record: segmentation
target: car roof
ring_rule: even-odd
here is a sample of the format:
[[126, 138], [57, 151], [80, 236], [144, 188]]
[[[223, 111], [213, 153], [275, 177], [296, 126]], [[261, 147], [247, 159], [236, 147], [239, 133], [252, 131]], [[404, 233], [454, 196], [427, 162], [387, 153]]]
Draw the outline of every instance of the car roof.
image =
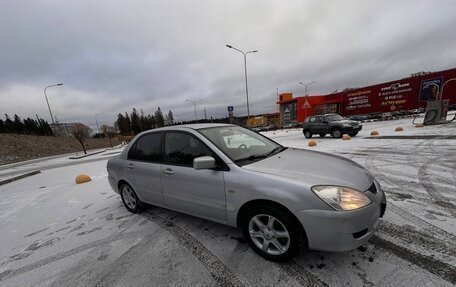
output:
[[221, 127], [236, 126], [231, 124], [215, 123], [200, 123], [198, 124], [193, 124], [177, 125], [167, 126], [159, 128], [157, 128], [145, 131], [140, 134], [145, 133], [153, 132], [171, 130], [189, 130], [187, 129], [197, 130], [206, 128]]

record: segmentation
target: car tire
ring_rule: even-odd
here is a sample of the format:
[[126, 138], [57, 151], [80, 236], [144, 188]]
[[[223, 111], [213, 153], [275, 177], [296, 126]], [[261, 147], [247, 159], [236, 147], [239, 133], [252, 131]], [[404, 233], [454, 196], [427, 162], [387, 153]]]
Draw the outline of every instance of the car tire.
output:
[[321, 137], [325, 137], [326, 134], [322, 133], [318, 135]]
[[342, 137], [342, 133], [341, 133], [340, 129], [333, 129], [331, 132], [331, 136], [334, 138], [338, 138]]
[[243, 218], [241, 223], [241, 227], [245, 238], [252, 249], [261, 256], [272, 261], [283, 262], [291, 260], [299, 252], [300, 240], [300, 233], [299, 222], [291, 215], [278, 208], [264, 205], [251, 207]]
[[126, 183], [122, 183], [119, 189], [122, 200], [122, 201], [127, 209], [129, 211], [133, 213], [139, 213], [144, 209], [144, 205], [139, 199], [132, 187], [128, 184]]
[[312, 138], [312, 134], [309, 130], [305, 130], [303, 131], [305, 138]]

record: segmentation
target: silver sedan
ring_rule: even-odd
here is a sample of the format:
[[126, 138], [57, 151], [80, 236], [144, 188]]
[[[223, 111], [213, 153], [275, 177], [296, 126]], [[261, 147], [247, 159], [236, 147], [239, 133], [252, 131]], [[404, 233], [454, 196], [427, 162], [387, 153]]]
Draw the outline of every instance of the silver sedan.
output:
[[371, 173], [357, 163], [342, 157], [313, 151], [284, 147], [266, 137], [239, 126], [222, 124], [194, 124], [196, 125], [173, 126], [146, 131], [136, 136], [119, 156], [109, 160], [107, 165], [109, 182], [115, 192], [120, 194], [123, 202], [128, 210], [135, 213], [139, 212], [148, 204], [159, 206], [225, 224], [240, 227], [251, 248], [266, 259], [277, 261], [290, 260], [302, 245], [314, 250], [335, 251], [347, 251], [366, 243], [375, 231], [379, 218], [383, 216], [386, 206], [385, 196], [380, 186]]

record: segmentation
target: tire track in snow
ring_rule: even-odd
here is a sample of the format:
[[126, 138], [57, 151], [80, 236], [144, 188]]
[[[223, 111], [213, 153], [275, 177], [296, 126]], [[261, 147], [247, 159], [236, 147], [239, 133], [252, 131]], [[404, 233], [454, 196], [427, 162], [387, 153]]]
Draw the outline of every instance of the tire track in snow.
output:
[[[451, 200], [438, 191], [434, 183], [436, 180], [434, 179], [435, 175], [428, 172], [428, 171], [432, 165], [446, 158], [450, 159], [454, 158], [455, 152], [452, 151], [445, 153], [440, 149], [434, 148], [441, 145], [436, 145], [437, 140], [427, 140], [429, 141], [424, 141], [415, 146], [407, 161], [417, 170], [417, 176], [420, 183], [430, 198], [431, 203], [440, 207], [453, 216], [456, 216], [456, 207], [451, 202]], [[441, 164], [440, 166], [450, 172], [455, 169], [451, 166]], [[418, 155], [420, 157], [422, 164], [418, 159]]]
[[420, 181], [424, 188], [431, 198], [434, 203], [435, 204], [441, 207], [446, 211], [450, 213], [451, 215], [456, 217], [456, 210], [455, 206], [451, 203], [451, 199], [448, 198], [440, 193], [435, 187], [432, 180], [435, 175], [431, 174], [428, 170], [433, 166], [431, 165], [437, 164], [441, 160], [445, 158], [452, 158], [450, 154], [446, 154], [433, 158], [429, 160], [420, 167], [418, 173], [418, 177]]
[[[393, 202], [389, 201], [388, 204], [387, 211], [391, 211], [402, 217], [417, 226], [421, 226], [433, 232], [433, 234], [440, 236], [440, 238], [446, 241], [449, 240], [456, 242], [456, 236], [450, 233], [445, 230], [434, 225], [424, 220], [419, 217], [414, 215], [403, 209], [394, 204]], [[381, 180], [387, 183], [392, 186], [398, 186], [398, 184], [392, 180], [377, 168], [374, 161], [377, 156], [383, 152], [379, 150], [366, 158], [366, 165], [369, 170], [377, 177], [381, 178]], [[403, 142], [381, 146], [384, 148], [387, 147], [393, 148], [403, 144]], [[405, 190], [407, 190], [405, 186]]]
[[180, 227], [169, 220], [162, 217], [151, 212], [145, 212], [140, 214], [169, 232], [184, 246], [198, 259], [209, 272], [215, 281], [221, 286], [238, 286], [243, 287], [244, 285], [228, 267], [216, 256], [200, 242], [195, 238]]
[[[389, 200], [387, 210], [397, 214], [398, 215], [416, 226], [422, 227], [433, 235], [438, 238], [444, 242], [456, 242], [456, 236], [449, 232], [439, 227], [424, 220], [417, 216], [410, 213], [394, 204], [394, 203]], [[382, 153], [382, 149], [377, 151], [366, 158], [366, 166], [376, 177], [380, 176], [381, 180], [387, 183], [392, 186], [399, 186], [396, 182], [392, 180], [383, 173], [376, 167], [375, 163], [375, 159], [378, 155]], [[393, 148], [404, 144], [402, 143], [395, 143], [382, 146], [384, 148], [388, 147]], [[415, 154], [415, 151], [411, 152]], [[429, 203], [433, 203], [430, 200]]]
[[428, 271], [433, 274], [453, 284], [456, 284], [456, 268], [453, 266], [438, 260], [430, 256], [423, 255], [416, 252], [407, 248], [400, 246], [392, 242], [375, 235], [368, 241], [374, 244], [399, 257], [423, 269]]
[[104, 239], [97, 240], [80, 246], [64, 252], [56, 254], [52, 256], [39, 260], [35, 262], [16, 269], [11, 269], [0, 273], [0, 282], [14, 277], [33, 270], [38, 268], [52, 263], [70, 256], [84, 251], [92, 248], [98, 246], [106, 245], [119, 240], [131, 238], [136, 238], [141, 235], [139, 232], [130, 232], [128, 233], [121, 233], [115, 234]]
[[407, 244], [419, 247], [425, 249], [439, 252], [439, 253], [451, 256], [456, 256], [456, 244], [453, 242], [448, 242], [437, 238], [429, 234], [415, 230], [409, 226], [401, 226], [384, 221], [383, 221], [378, 225], [378, 229], [379, 234], [384, 234], [391, 237], [401, 240]]
[[[217, 283], [223, 286], [245, 286], [227, 266], [215, 255], [200, 242], [195, 238], [180, 227], [176, 225], [171, 221], [152, 212], [146, 212], [141, 214], [154, 223], [157, 224], [169, 232], [197, 258], [206, 268]], [[327, 287], [328, 285], [313, 274], [308, 271], [301, 265], [293, 261], [285, 263], [276, 263], [285, 273], [305, 287]]]
[[[411, 183], [409, 181], [405, 181], [401, 179], [394, 179], [396, 180], [391, 179], [391, 176], [395, 176], [395, 174], [391, 175], [387, 175], [383, 172], [379, 168], [375, 161], [378, 155], [387, 153], [391, 152], [388, 150], [383, 150], [386, 148], [395, 148], [404, 144], [403, 142], [398, 143], [385, 145], [380, 148], [376, 151], [370, 154], [366, 159], [366, 166], [377, 178], [391, 186], [400, 186], [402, 191], [403, 190], [413, 195], [417, 193], [413, 190], [406, 187], [409, 187]], [[394, 154], [397, 158], [397, 151], [398, 150], [394, 151]], [[402, 164], [399, 161], [397, 164], [398, 165]], [[403, 155], [410, 155], [407, 153]], [[417, 184], [420, 185], [419, 181]]]
[[293, 278], [297, 281], [303, 286], [308, 287], [328, 287], [329, 285], [322, 281], [315, 275], [307, 271], [304, 267], [292, 260], [292, 261], [285, 263], [278, 263], [283, 271], [289, 276]]
[[428, 230], [433, 233], [432, 234], [440, 239], [444, 240], [446, 242], [456, 242], [456, 236], [439, 227], [432, 224], [418, 217], [399, 207], [390, 202], [388, 202], [387, 210], [391, 211], [395, 213], [401, 217], [412, 223], [416, 226], [422, 227]]

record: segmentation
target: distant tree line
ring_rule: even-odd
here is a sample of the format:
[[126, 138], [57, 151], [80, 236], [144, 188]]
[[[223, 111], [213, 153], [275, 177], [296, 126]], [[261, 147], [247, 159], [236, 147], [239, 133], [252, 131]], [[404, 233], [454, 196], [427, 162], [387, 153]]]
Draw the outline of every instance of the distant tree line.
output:
[[134, 135], [146, 130], [157, 128], [170, 125], [174, 125], [174, 118], [173, 114], [171, 110], [164, 116], [159, 106], [154, 115], [148, 114], [146, 116], [142, 109], [139, 114], [135, 107], [129, 115], [126, 111], [125, 114], [119, 113], [115, 122], [115, 126], [121, 135]]
[[10, 118], [8, 114], [5, 114], [5, 119], [0, 119], [0, 133], [11, 133], [31, 135], [39, 135], [52, 136], [53, 134], [52, 130], [48, 122], [41, 118], [37, 116], [37, 120], [27, 117], [29, 118], [22, 120], [16, 113], [13, 119]]
[[[247, 116], [235, 117], [231, 119], [228, 117], [204, 119], [176, 122], [173, 114], [171, 110], [164, 116], [159, 106], [154, 115], [144, 113], [142, 109], [138, 112], [135, 107], [129, 115], [126, 111], [124, 114], [120, 113], [118, 114], [117, 119], [114, 125], [119, 134], [124, 135], [135, 135], [143, 131], [170, 125], [202, 123], [232, 123], [237, 125], [246, 126]], [[103, 132], [100, 136], [105, 137], [107, 133]]]

